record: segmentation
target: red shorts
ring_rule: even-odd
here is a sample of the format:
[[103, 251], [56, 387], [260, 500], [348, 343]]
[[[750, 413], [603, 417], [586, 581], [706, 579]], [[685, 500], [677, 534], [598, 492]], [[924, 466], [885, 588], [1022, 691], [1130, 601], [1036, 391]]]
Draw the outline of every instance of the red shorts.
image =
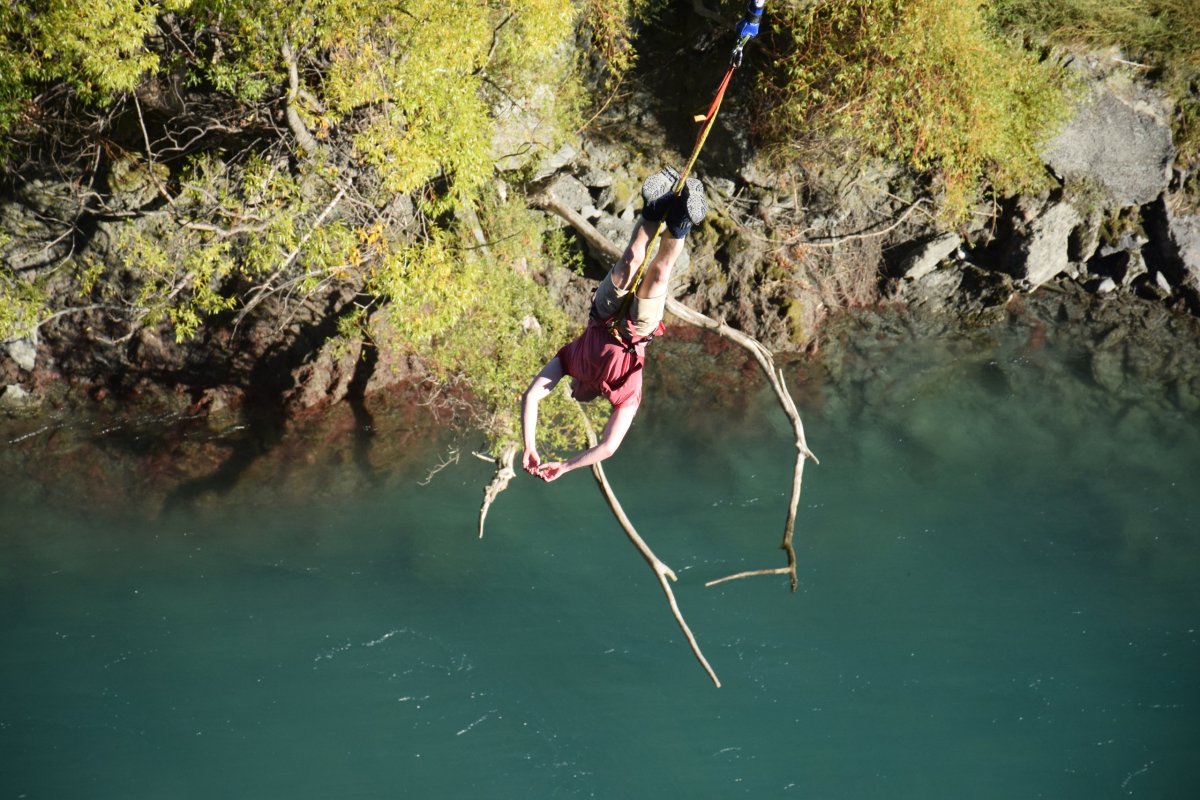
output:
[[581, 335], [558, 351], [557, 356], [565, 373], [579, 381], [573, 395], [577, 400], [586, 401], [602, 395], [615, 407], [641, 403], [644, 356], [644, 344], [631, 352], [611, 334], [601, 321], [591, 320]]

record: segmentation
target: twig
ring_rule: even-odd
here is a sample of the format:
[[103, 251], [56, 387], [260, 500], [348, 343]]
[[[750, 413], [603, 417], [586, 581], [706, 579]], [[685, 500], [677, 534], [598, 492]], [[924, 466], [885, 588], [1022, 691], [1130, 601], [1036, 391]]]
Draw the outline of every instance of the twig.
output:
[[433, 467], [429, 471], [424, 479], [418, 482], [418, 485], [423, 486], [428, 485], [436, 475], [450, 465], [459, 463], [460, 453], [457, 448], [450, 448], [446, 457]]
[[793, 427], [795, 448], [797, 452], [793, 473], [793, 485], [781, 547], [787, 555], [787, 567], [763, 572], [745, 573], [708, 582], [707, 586], [756, 574], [789, 574], [792, 592], [798, 589], [797, 562], [793, 543], [795, 523], [802, 485], [804, 462], [810, 458], [819, 465], [819, 461], [807, 445], [802, 420], [785, 383], [783, 372], [775, 367], [772, 355], [763, 345], [754, 338], [689, 308], [673, 298], [668, 298], [667, 309], [676, 316], [696, 326], [715, 331], [723, 337], [740, 345], [754, 356], [770, 383], [780, 405]]
[[33, 326], [32, 330], [38, 330], [44, 326], [57, 319], [71, 314], [80, 313], [84, 313], [96, 310], [112, 308], [111, 306], [100, 304], [87, 305], [87, 306], [68, 308], [57, 311], [40, 320]]
[[235, 321], [236, 328], [254, 308], [276, 289], [271, 285], [294, 261], [304, 246], [315, 232], [325, 221], [346, 194], [346, 189], [342, 188], [319, 215], [297, 244], [286, 256], [274, 272], [257, 290], [240, 311]]
[[214, 224], [191, 221], [182, 221], [181, 226], [187, 229], [212, 233], [222, 239], [229, 238], [246, 233], [261, 233], [269, 227], [271, 221], [263, 221], [254, 225], [248, 225], [238, 224], [226, 229]]
[[[657, 557], [635, 529], [625, 513], [610, 485], [600, 463], [592, 464], [592, 472], [614, 515], [630, 540], [654, 572], [665, 595], [674, 617], [685, 636], [694, 655], [718, 689], [721, 684], [715, 672], [703, 654], [694, 635], [683, 617], [669, 582], [678, 580], [675, 573]], [[584, 424], [590, 448], [597, 446], [597, 436], [581, 405], [575, 402]]]
[[1149, 70], [1153, 68], [1148, 65], [1124, 59], [1114, 57], [1110, 60], [1119, 63], [1145, 70]]
[[915, 209], [924, 202], [923, 198], [915, 201], [890, 225], [884, 229], [856, 233], [838, 237], [831, 237], [827, 239], [809, 240], [800, 241], [800, 237], [792, 237], [784, 241], [783, 245], [788, 245], [800, 243], [808, 247], [828, 248], [835, 247], [847, 242], [862, 239], [872, 238], [885, 235], [901, 225]]

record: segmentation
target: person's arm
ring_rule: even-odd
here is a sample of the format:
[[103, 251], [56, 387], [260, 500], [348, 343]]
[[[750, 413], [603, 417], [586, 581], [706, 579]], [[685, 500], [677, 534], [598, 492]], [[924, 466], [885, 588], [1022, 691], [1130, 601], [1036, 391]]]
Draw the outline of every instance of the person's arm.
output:
[[596, 446], [583, 451], [564, 462], [553, 462], [542, 465], [537, 474], [548, 482], [553, 480], [574, 469], [592, 465], [606, 459], [615, 453], [629, 429], [638, 409], [638, 403], [631, 403], [614, 409]]
[[522, 423], [524, 446], [522, 465], [525, 471], [532, 475], [539, 475], [540, 459], [536, 446], [536, 433], [539, 404], [555, 387], [564, 374], [560, 360], [556, 356], [536, 375], [522, 397]]

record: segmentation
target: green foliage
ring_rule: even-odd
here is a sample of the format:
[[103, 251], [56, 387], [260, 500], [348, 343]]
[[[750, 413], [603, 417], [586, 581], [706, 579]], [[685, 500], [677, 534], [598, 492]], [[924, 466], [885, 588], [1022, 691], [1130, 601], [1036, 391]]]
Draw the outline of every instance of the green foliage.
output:
[[1185, 157], [1200, 157], [1200, 4], [1193, 0], [995, 0], [995, 21], [1003, 29], [1053, 43], [1093, 47], [1118, 46], [1130, 57], [1144, 62], [1159, 72], [1167, 88], [1176, 97], [1178, 108], [1175, 124], [1175, 143]]
[[320, 283], [347, 276], [358, 262], [359, 237], [341, 220], [330, 220], [319, 226], [313, 225], [314, 207], [329, 198], [306, 199], [303, 179], [257, 157], [242, 165], [229, 165], [212, 156], [194, 158], [182, 175], [180, 192], [174, 202], [178, 220], [128, 220], [115, 228], [115, 261], [107, 274], [99, 274], [95, 265], [82, 264], [77, 278], [86, 295], [95, 293], [103, 300], [131, 305], [146, 324], [169, 323], [179, 342], [194, 336], [209, 317], [237, 306], [236, 286], [253, 286], [291, 266], [291, 283], [303, 293]]
[[213, 84], [247, 101], [259, 98], [266, 87], [287, 85], [287, 49], [294, 54], [304, 91], [292, 100], [308, 128], [324, 139], [334, 135], [341, 125], [352, 132], [356, 158], [377, 170], [387, 191], [407, 193], [429, 188], [435, 178], [444, 182], [444, 190], [419, 193], [430, 212], [441, 213], [469, 199], [491, 175], [492, 103], [499, 96], [523, 97], [536, 82], [571, 83], [572, 62], [557, 55], [571, 43], [577, 12], [572, 0], [505, 0], [489, 3], [448, 4], [434, 0], [332, 0], [314, 5], [283, 0], [196, 0], [191, 9], [198, 23], [222, 40], [222, 57], [201, 68]]
[[[522, 273], [529, 268], [548, 265], [538, 248], [543, 232], [536, 216], [516, 203], [495, 202], [481, 207], [479, 216], [489, 243], [486, 251], [464, 234], [436, 233], [426, 242], [403, 246], [387, 254], [372, 281], [371, 289], [389, 299], [391, 341], [383, 344], [410, 349], [427, 357], [441, 381], [461, 382], [479, 402], [485, 416], [480, 425], [497, 440], [515, 440], [518, 421], [515, 416], [521, 392], [554, 352], [574, 334], [574, 323], [551, 303], [546, 292]], [[578, 444], [577, 415], [565, 396], [556, 395], [544, 402], [542, 429], [550, 450]]]
[[[102, 107], [158, 69], [182, 75], [211, 126], [209, 138], [180, 133], [181, 122], [148, 103], [135, 121], [132, 104], [110, 105], [111, 117], [90, 119], [72, 131], [106, 131], [102, 146], [80, 134], [89, 169], [95, 169], [92, 152], [104, 159], [114, 215], [101, 223], [110, 249], [107, 263], [90, 255], [71, 264], [78, 294], [135, 324], [162, 324], [181, 341], [198, 334], [214, 314], [229, 318], [243, 304], [265, 296], [298, 297], [340, 281], [368, 295], [371, 307], [390, 303], [394, 343], [420, 353], [440, 376], [469, 388], [496, 437], [512, 436], [516, 400], [534, 373], [574, 331], [529, 274], [568, 250], [521, 202], [484, 198], [496, 174], [492, 149], [502, 132], [500, 115], [528, 116], [543, 147], [578, 127], [585, 55], [576, 53], [580, 26], [589, 26], [615, 74], [633, 59], [625, 40], [629, 17], [647, 10], [653, 0], [499, 0], [450, 4], [428, 0], [124, 0], [99, 5], [61, 0], [0, 4], [0, 126], [21, 124], [57, 109], [32, 107], [31, 98], [53, 85]], [[13, 325], [35, 323], [41, 304], [8, 302], [16, 290], [5, 284], [1, 298]], [[483, 249], [453, 221], [475, 217], [491, 243]], [[544, 406], [550, 418], [574, 419], [575, 411], [559, 397]], [[344, 336], [362, 329], [363, 316], [347, 315], [340, 327]], [[164, 75], [143, 96], [160, 97]], [[150, 209], [149, 195], [165, 201]], [[170, 149], [185, 141], [188, 153]]]
[[773, 141], [786, 143], [806, 136], [826, 136], [871, 154], [899, 160], [935, 177], [941, 188], [943, 217], [953, 222], [963, 218], [985, 179], [1001, 192], [1010, 193], [1037, 185], [1043, 175], [1037, 146], [1059, 120], [1061, 104], [1058, 74], [1050, 67], [991, 31], [980, 0], [817, 0], [811, 3], [791, 2], [774, 7], [770, 18], [783, 42], [763, 84], [768, 95], [767, 134]]
[[579, 275], [583, 275], [585, 266], [584, 253], [580, 248], [573, 246], [562, 228], [554, 228], [546, 232], [543, 238], [542, 248], [548, 263], [557, 264]]
[[0, 343], [28, 335], [39, 321], [46, 301], [45, 295], [40, 287], [22, 280], [5, 270], [0, 270]]
[[[133, 89], [143, 75], [157, 67], [159, 57], [147, 48], [146, 39], [156, 28], [156, 18], [163, 4], [144, 0], [110, 0], [100, 3], [77, 0], [20, 0], [0, 6], [0, 131], [6, 130], [17, 121], [23, 108], [39, 86], [56, 82], [68, 83], [85, 101], [104, 104], [116, 93]], [[188, 4], [176, 1], [165, 4], [178, 10]]]

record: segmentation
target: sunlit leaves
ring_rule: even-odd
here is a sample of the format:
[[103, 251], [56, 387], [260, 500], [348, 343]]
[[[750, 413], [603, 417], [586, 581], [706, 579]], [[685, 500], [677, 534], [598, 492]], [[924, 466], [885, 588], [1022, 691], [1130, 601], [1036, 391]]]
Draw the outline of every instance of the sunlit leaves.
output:
[[[102, 104], [118, 92], [131, 90], [143, 76], [157, 67], [159, 58], [147, 46], [147, 38], [154, 30], [161, 4], [147, 0], [111, 0], [99, 3], [80, 0], [19, 0], [0, 4], [0, 131], [4, 131], [17, 121], [25, 103], [30, 100], [40, 85], [61, 81], [69, 85], [85, 100]], [[177, 0], [171, 6], [187, 5]]]
[[1043, 174], [1036, 150], [1063, 112], [1057, 77], [1050, 66], [991, 31], [980, 0], [820, 0], [807, 6], [795, 3], [777, 9], [773, 17], [787, 30], [793, 46], [777, 66], [771, 84], [776, 105], [770, 119], [773, 135], [785, 140], [813, 127], [854, 143], [868, 152], [908, 162], [916, 169], [934, 176], [941, 187], [943, 217], [961, 220], [985, 180], [1007, 194], [1036, 185]]
[[1174, 125], [1175, 143], [1185, 158], [1200, 156], [1200, 96], [1195, 89], [1200, 83], [1200, 3], [1195, 0], [993, 0], [994, 21], [1005, 30], [1027, 36], [1036, 41], [1093, 48], [1119, 46], [1125, 55], [1152, 69], [1177, 104]]
[[45, 299], [44, 291], [34, 284], [17, 279], [0, 269], [0, 343], [27, 335], [38, 321]]
[[[437, 233], [427, 241], [400, 247], [386, 255], [370, 287], [388, 300], [388, 346], [406, 348], [424, 355], [441, 380], [453, 383], [462, 381], [483, 416], [479, 425], [499, 440], [516, 434], [515, 410], [527, 382], [574, 332], [574, 325], [540, 288], [521, 273], [542, 258], [538, 247], [543, 234], [538, 217], [519, 204], [494, 202], [481, 205], [478, 216], [491, 243], [486, 251], [449, 232]], [[547, 402], [543, 429], [551, 441], [556, 435], [562, 447], [569, 432], [575, 432], [574, 445], [578, 443], [575, 415], [561, 397]]]

